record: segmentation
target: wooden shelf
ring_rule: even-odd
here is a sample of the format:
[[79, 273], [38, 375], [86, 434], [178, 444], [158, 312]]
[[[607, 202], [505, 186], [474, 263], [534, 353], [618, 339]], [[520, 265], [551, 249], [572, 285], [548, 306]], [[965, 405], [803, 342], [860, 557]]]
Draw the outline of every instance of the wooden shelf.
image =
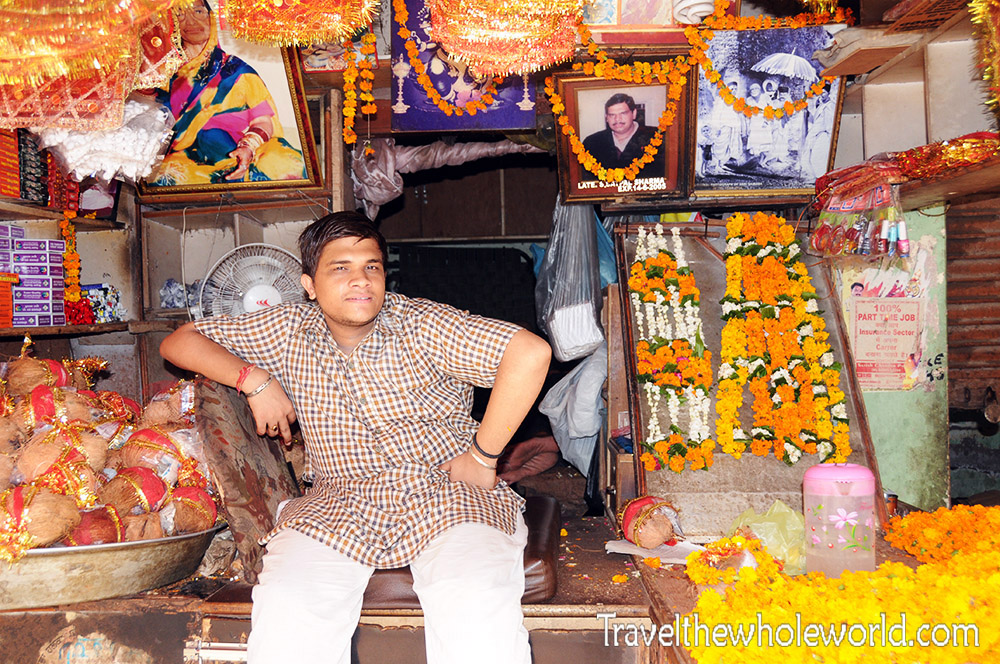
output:
[[869, 74], [864, 84], [884, 83], [924, 82], [924, 55], [929, 45], [958, 41], [969, 41], [973, 32], [969, 10], [962, 10], [939, 27], [926, 33], [915, 43], [893, 57]]
[[900, 185], [899, 192], [902, 206], [907, 211], [942, 203], [984, 197], [995, 197], [1000, 195], [1000, 156], [993, 159], [963, 168], [953, 169], [946, 175], [935, 178], [911, 181]]
[[[16, 200], [3, 198], [0, 202], [0, 221], [11, 221], [26, 220], [30, 221], [47, 220], [62, 220], [64, 216], [62, 211], [47, 208]], [[79, 230], [108, 230], [122, 228], [120, 224], [106, 220], [97, 220], [78, 217], [72, 221]]]
[[221, 203], [217, 205], [194, 205], [155, 209], [143, 209], [142, 218], [181, 229], [182, 226], [188, 230], [215, 228], [231, 224], [235, 215], [264, 224], [268, 224], [292, 221], [313, 220], [328, 213], [330, 204], [329, 196], [324, 195], [280, 201], [237, 203]]
[[22, 337], [29, 334], [33, 337], [50, 336], [74, 336], [98, 334], [125, 331], [129, 330], [131, 323], [123, 322], [83, 325], [0, 328], [0, 338], [11, 338]]

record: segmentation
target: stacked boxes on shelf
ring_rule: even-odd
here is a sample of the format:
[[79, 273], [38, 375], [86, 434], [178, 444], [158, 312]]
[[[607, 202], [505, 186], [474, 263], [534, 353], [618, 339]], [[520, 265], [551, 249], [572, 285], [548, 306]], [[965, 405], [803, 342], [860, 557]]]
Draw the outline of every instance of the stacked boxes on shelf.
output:
[[47, 182], [48, 178], [48, 165], [45, 151], [39, 148], [36, 142], [27, 129], [17, 129], [20, 178], [20, 198], [26, 201], [43, 205], [47, 204], [49, 199]]
[[[13, 309], [13, 327], [60, 326], [66, 324], [64, 304], [63, 255], [65, 248], [65, 240], [26, 239], [12, 237], [12, 270], [21, 277], [19, 283], [12, 287]], [[17, 229], [22, 236], [24, 229]]]
[[12, 327], [13, 321], [12, 285], [17, 282], [18, 278], [16, 274], [8, 272], [0, 272], [0, 327]]
[[0, 130], [0, 196], [17, 199], [20, 195], [20, 171], [18, 153], [18, 140], [16, 132], [12, 130]]

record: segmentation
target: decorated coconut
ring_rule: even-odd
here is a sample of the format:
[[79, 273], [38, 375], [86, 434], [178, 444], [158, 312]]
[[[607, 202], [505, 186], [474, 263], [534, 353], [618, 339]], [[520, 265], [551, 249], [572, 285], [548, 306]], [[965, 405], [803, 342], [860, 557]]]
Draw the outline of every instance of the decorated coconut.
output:
[[180, 381], [166, 391], [153, 396], [145, 408], [137, 424], [137, 428], [143, 428], [170, 423], [176, 423], [184, 420], [191, 421], [194, 415], [195, 397], [194, 382], [188, 381]]
[[124, 541], [135, 541], [157, 539], [165, 536], [158, 513], [149, 513], [145, 514], [124, 516], [122, 519], [125, 531]]
[[80, 510], [81, 521], [71, 533], [63, 539], [62, 543], [68, 546], [76, 546], [112, 543], [123, 541], [125, 536], [125, 529], [122, 521], [114, 507], [110, 505], [102, 505], [90, 509]]
[[22, 432], [29, 433], [41, 425], [59, 423], [78, 426], [89, 426], [93, 423], [104, 419], [106, 412], [85, 396], [75, 390], [45, 386], [37, 386], [15, 406], [12, 418]]
[[112, 505], [122, 517], [157, 511], [167, 497], [168, 485], [150, 469], [142, 467], [130, 467], [121, 470], [105, 485], [98, 489], [97, 495], [99, 503]]
[[116, 392], [108, 391], [79, 390], [79, 392], [87, 397], [96, 405], [103, 409], [109, 418], [129, 424], [134, 424], [142, 414], [142, 408], [137, 402]]
[[203, 531], [214, 525], [217, 515], [217, 509], [214, 501], [208, 493], [199, 487], [191, 486], [180, 486], [173, 491], [169, 501], [161, 511], [161, 522], [168, 534], [182, 534]]
[[22, 448], [19, 455], [17, 466], [19, 473], [17, 481], [25, 482], [30, 481], [48, 469], [62, 453], [67, 446], [80, 450], [92, 470], [99, 472], [105, 468], [108, 451], [106, 441], [92, 431], [69, 428], [46, 428], [37, 431]]
[[48, 469], [30, 480], [32, 485], [48, 488], [60, 494], [69, 496], [75, 499], [78, 507], [88, 507], [95, 504], [98, 481], [97, 474], [90, 468], [82, 451], [75, 447], [67, 445], [63, 449], [60, 455]]
[[0, 453], [11, 453], [18, 449], [24, 441], [24, 435], [20, 430], [12, 417], [0, 417]]
[[680, 525], [677, 510], [669, 503], [655, 496], [643, 496], [626, 501], [618, 513], [619, 530], [625, 539], [643, 548], [652, 549], [666, 543], [672, 545], [684, 538]]
[[37, 386], [62, 387], [71, 387], [88, 390], [95, 374], [107, 367], [107, 362], [99, 358], [83, 358], [79, 360], [69, 360], [59, 361], [51, 359], [37, 359], [27, 356], [27, 345], [23, 348], [21, 357], [8, 363], [6, 378], [8, 394], [16, 397], [28, 394]]
[[174, 423], [147, 427], [135, 431], [116, 453], [117, 458], [123, 467], [138, 466], [150, 468], [169, 484], [192, 485], [206, 487], [207, 481], [200, 468], [201, 445], [197, 432], [184, 423]]
[[10, 561], [18, 560], [29, 548], [46, 546], [69, 535], [80, 522], [81, 518], [73, 498], [57, 494], [49, 489], [29, 485], [12, 487], [0, 495], [0, 557]]

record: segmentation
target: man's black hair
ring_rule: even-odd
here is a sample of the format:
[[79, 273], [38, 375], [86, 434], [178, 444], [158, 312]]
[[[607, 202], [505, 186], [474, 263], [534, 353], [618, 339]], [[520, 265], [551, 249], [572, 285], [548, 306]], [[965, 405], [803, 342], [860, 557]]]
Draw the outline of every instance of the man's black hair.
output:
[[629, 109], [633, 111], [636, 110], [636, 105], [634, 100], [630, 95], [623, 93], [616, 93], [606, 101], [605, 106], [606, 112], [611, 106], [622, 103], [626, 103]]
[[353, 211], [342, 211], [333, 213], [320, 218], [313, 222], [300, 234], [298, 242], [302, 263], [302, 272], [314, 278], [322, 251], [329, 242], [346, 237], [362, 239], [373, 239], [378, 243], [384, 267], [388, 261], [388, 251], [385, 239], [372, 222], [360, 213]]

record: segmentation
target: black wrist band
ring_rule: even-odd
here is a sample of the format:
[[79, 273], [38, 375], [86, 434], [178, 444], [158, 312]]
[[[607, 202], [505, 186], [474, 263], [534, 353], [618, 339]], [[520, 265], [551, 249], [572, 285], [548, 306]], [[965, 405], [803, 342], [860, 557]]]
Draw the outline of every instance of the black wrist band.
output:
[[499, 459], [502, 453], [492, 454], [487, 452], [482, 449], [478, 443], [477, 438], [477, 434], [474, 433], [472, 440], [472, 444], [474, 448], [479, 454], [488, 459], [494, 460]]

